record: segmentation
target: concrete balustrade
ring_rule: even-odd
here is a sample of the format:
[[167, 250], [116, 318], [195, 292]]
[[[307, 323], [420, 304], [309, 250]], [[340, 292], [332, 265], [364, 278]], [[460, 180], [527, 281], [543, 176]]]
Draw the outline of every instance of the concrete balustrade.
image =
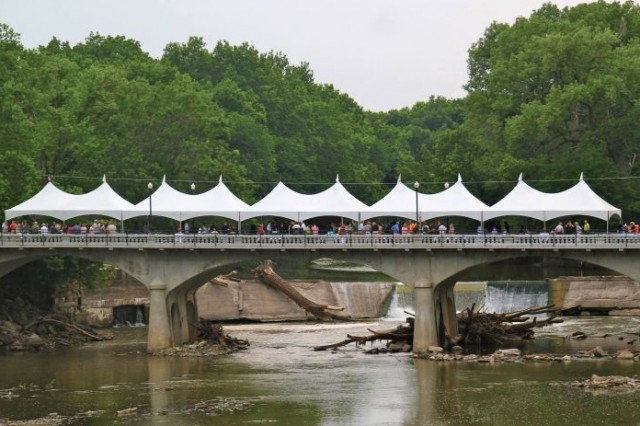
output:
[[333, 236], [319, 235], [219, 235], [120, 234], [104, 235], [30, 234], [5, 234], [0, 235], [0, 247], [79, 247], [83, 246], [100, 247], [138, 248], [169, 247], [190, 249], [195, 248], [215, 248], [219, 247], [259, 249], [280, 246], [292, 249], [301, 248], [313, 248], [317, 249], [341, 247], [366, 248], [427, 248], [431, 249], [444, 248], [545, 248], [578, 247], [587, 249], [610, 248], [640, 248], [640, 234], [589, 234], [567, 235], [529, 234], [488, 235], [467, 234], [423, 235], [397, 235], [386, 234]]

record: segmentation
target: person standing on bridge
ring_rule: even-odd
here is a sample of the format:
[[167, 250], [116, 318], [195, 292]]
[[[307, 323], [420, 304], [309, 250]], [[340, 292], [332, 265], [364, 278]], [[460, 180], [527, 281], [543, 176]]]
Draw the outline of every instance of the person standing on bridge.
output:
[[400, 233], [400, 229], [399, 222], [397, 221], [395, 221], [391, 227], [391, 230], [392, 234], [398, 234]]
[[589, 223], [587, 219], [585, 219], [583, 223], [583, 232], [586, 234], [590, 233], [591, 228]]
[[559, 235], [564, 234], [564, 230], [563, 223], [560, 221], [553, 230], [553, 233], [557, 235]]

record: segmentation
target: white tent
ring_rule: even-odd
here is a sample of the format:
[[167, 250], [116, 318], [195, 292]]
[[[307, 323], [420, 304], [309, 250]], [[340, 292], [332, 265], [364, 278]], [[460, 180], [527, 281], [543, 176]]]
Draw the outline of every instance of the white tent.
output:
[[92, 191], [73, 198], [67, 207], [70, 217], [91, 216], [104, 216], [113, 218], [119, 220], [123, 220], [125, 212], [129, 211], [133, 206], [130, 202], [124, 199], [112, 189], [106, 181], [106, 177], [103, 177], [103, 183], [97, 188]]
[[239, 220], [240, 214], [247, 209], [249, 205], [232, 193], [222, 181], [221, 175], [218, 184], [208, 191], [194, 196], [197, 208], [187, 213], [187, 218], [205, 216], [219, 216], [234, 220]]
[[459, 174], [457, 182], [445, 190], [434, 194], [422, 194], [419, 198], [419, 207], [421, 220], [427, 220], [438, 217], [453, 216], [465, 217], [476, 220], [482, 221], [484, 212], [489, 209], [489, 206], [482, 202], [469, 192], [462, 182], [462, 178]]
[[193, 207], [193, 197], [187, 194], [177, 191], [166, 182], [166, 177], [163, 177], [161, 185], [148, 197], [135, 205], [129, 211], [125, 213], [125, 219], [143, 216], [159, 216], [169, 218], [178, 221], [184, 220], [182, 211]]
[[595, 193], [587, 184], [584, 180], [582, 172], [579, 181], [576, 185], [562, 192], [555, 194], [556, 200], [557, 211], [564, 214], [558, 214], [554, 217], [573, 215], [584, 215], [601, 219], [606, 220], [613, 216], [621, 217], [622, 213], [621, 210], [608, 203]]
[[490, 208], [470, 193], [463, 184], [459, 174], [458, 181], [446, 190], [433, 194], [417, 193], [402, 183], [399, 178], [394, 188], [384, 197], [373, 205], [362, 215], [363, 219], [385, 216], [401, 217], [415, 220], [418, 211], [418, 219], [422, 221], [437, 217], [450, 216], [458, 216], [467, 217], [478, 220], [482, 220], [482, 213]]
[[339, 216], [358, 220], [362, 211], [366, 211], [367, 205], [361, 202], [346, 190], [337, 177], [335, 183], [329, 188], [319, 193], [310, 195], [302, 194], [292, 190], [281, 182], [264, 198], [248, 208], [245, 212], [241, 213], [241, 220], [262, 216], [273, 216], [284, 217], [296, 221], [305, 221], [311, 218], [322, 216]]
[[621, 216], [621, 210], [609, 204], [592, 191], [590, 187], [584, 182], [582, 173], [578, 183], [571, 188], [558, 193], [545, 193], [531, 187], [522, 180], [522, 173], [515, 188], [501, 200], [491, 207], [484, 215], [485, 220], [503, 216], [522, 216], [529, 217], [543, 221], [565, 216], [589, 216], [605, 220], [614, 215]]
[[5, 212], [6, 218], [10, 219], [14, 217], [28, 215], [39, 215], [53, 217], [64, 221], [72, 218], [84, 216], [104, 216], [122, 220], [125, 212], [130, 210], [133, 205], [118, 195], [108, 184], [103, 176], [103, 183], [97, 188], [85, 194], [77, 195], [68, 193], [59, 189], [50, 182], [35, 196], [21, 204]]
[[254, 204], [248, 207], [245, 211], [240, 214], [241, 220], [262, 216], [277, 216], [287, 218], [291, 220], [298, 221], [304, 220], [300, 216], [300, 210], [306, 205], [310, 203], [311, 196], [299, 193], [289, 188], [283, 183], [279, 182], [269, 194]]
[[[385, 216], [403, 217], [409, 219], [415, 219], [417, 210], [416, 205], [416, 191], [409, 188], [401, 182], [400, 176], [397, 182], [393, 189], [388, 194], [368, 208], [361, 216], [362, 220], [366, 220], [371, 218]], [[419, 201], [420, 193], [418, 193], [418, 208], [420, 204]]]
[[48, 182], [39, 192], [29, 199], [18, 205], [5, 211], [5, 218], [8, 220], [16, 217], [30, 215], [35, 215], [51, 217], [61, 220], [66, 220], [75, 216], [68, 211], [69, 204], [71, 205], [79, 195], [70, 194], [57, 188], [52, 182]]
[[248, 204], [234, 195], [222, 181], [222, 176], [215, 188], [203, 193], [194, 195], [181, 192], [170, 186], [164, 176], [162, 183], [154, 193], [133, 207], [130, 211], [125, 214], [126, 218], [151, 215], [164, 217], [180, 221], [188, 220], [195, 217], [210, 216], [220, 216], [235, 220], [238, 220], [241, 212], [248, 208]]

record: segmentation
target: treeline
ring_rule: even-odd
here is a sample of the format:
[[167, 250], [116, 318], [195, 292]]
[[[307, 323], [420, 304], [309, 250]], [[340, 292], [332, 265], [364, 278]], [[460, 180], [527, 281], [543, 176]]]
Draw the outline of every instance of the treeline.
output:
[[307, 63], [293, 65], [283, 53], [261, 53], [248, 44], [234, 46], [222, 41], [209, 51], [200, 37], [167, 45], [161, 58], [151, 58], [134, 39], [90, 34], [84, 42], [74, 46], [54, 38], [45, 46], [27, 50], [11, 27], [0, 24], [0, 209], [12, 207], [40, 190], [48, 174], [65, 190], [82, 193], [98, 186], [104, 173], [116, 191], [134, 203], [145, 197], [149, 179], [158, 187], [163, 174], [176, 189], [189, 193], [192, 180], [197, 183], [196, 193], [213, 188], [221, 174], [232, 191], [249, 203], [263, 197], [280, 179], [298, 191], [310, 193], [326, 189], [338, 175], [347, 188], [367, 204], [379, 200], [400, 175], [405, 182], [419, 181], [424, 192], [438, 192], [460, 172], [470, 191], [490, 205], [510, 191], [521, 171], [527, 181], [540, 190], [560, 191], [576, 183], [581, 171], [593, 189], [630, 216], [640, 212], [638, 161], [640, 146], [640, 8], [632, 3], [598, 2], [561, 10], [550, 3], [511, 25], [493, 23], [469, 50], [467, 96], [462, 99], [430, 98], [409, 108], [381, 113], [367, 112], [348, 96], [329, 85], [317, 84]]

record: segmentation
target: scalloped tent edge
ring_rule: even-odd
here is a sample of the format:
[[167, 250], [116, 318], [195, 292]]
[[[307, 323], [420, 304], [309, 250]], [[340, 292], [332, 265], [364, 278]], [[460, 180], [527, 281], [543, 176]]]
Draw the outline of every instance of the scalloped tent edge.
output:
[[531, 187], [523, 180], [521, 174], [515, 187], [504, 197], [490, 208], [484, 215], [485, 220], [508, 216], [521, 216], [533, 218], [544, 222], [561, 217], [572, 216], [585, 216], [592, 217], [607, 221], [614, 216], [622, 217], [621, 209], [615, 207], [604, 200], [592, 190], [584, 180], [582, 173], [579, 182], [567, 190], [556, 193], [546, 193]]
[[125, 213], [134, 206], [115, 192], [103, 177], [103, 183], [92, 191], [80, 195], [67, 193], [55, 186], [52, 182], [48, 182], [37, 194], [19, 205], [5, 211], [5, 219], [9, 220], [16, 217], [34, 215], [51, 217], [64, 221], [77, 217], [98, 215], [120, 220], [125, 219]]
[[474, 220], [483, 221], [483, 212], [489, 209], [487, 205], [471, 194], [462, 182], [462, 178], [459, 174], [457, 182], [441, 192], [430, 194], [421, 193], [405, 185], [399, 178], [396, 184], [388, 194], [367, 209], [362, 216], [363, 220], [379, 217], [390, 216], [401, 217], [411, 220], [416, 220], [416, 213], [418, 213], [418, 221], [424, 221], [439, 217], [452, 216], [466, 217]]
[[268, 194], [264, 198], [240, 213], [241, 221], [262, 216], [269, 216], [282, 217], [299, 222], [306, 221], [312, 218], [323, 216], [338, 216], [355, 220], [359, 220], [361, 213], [369, 207], [346, 190], [337, 177], [335, 183], [325, 190], [314, 194], [304, 194], [294, 191], [281, 182]]
[[433, 194], [424, 194], [408, 187], [399, 180], [387, 195], [371, 206], [367, 206], [347, 191], [336, 176], [335, 184], [323, 191], [309, 195], [295, 192], [281, 182], [263, 199], [250, 206], [232, 193], [222, 181], [222, 175], [216, 186], [202, 194], [186, 194], [172, 188], [165, 180], [156, 191], [140, 203], [133, 205], [113, 191], [104, 178], [102, 184], [94, 190], [81, 195], [71, 194], [61, 190], [50, 181], [34, 196], [15, 207], [5, 210], [5, 220], [32, 215], [52, 217], [63, 221], [82, 216], [104, 216], [119, 220], [149, 215], [165, 217], [179, 221], [205, 216], [218, 216], [240, 221], [263, 216], [277, 216], [299, 221], [322, 216], [339, 216], [355, 220], [364, 220], [376, 217], [388, 216], [415, 219], [417, 206], [420, 222], [436, 217], [459, 216], [484, 221], [503, 216], [523, 216], [545, 221], [564, 216], [586, 216], [606, 220], [614, 216], [622, 217], [621, 210], [604, 201], [585, 182], [582, 175], [577, 185], [558, 193], [545, 193], [532, 188], [519, 177], [517, 185], [501, 200], [489, 208], [469, 192], [458, 174], [458, 181], [443, 191]]

